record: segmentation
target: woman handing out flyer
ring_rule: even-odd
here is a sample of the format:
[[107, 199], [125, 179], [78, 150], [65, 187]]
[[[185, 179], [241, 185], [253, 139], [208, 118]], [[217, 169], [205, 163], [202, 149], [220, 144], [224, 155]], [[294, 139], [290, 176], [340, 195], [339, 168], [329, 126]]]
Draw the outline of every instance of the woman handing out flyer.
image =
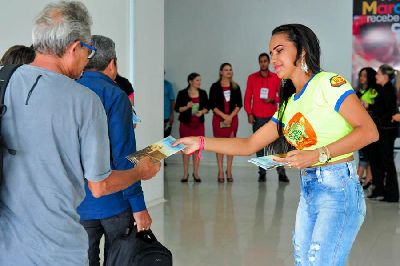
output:
[[284, 79], [280, 91], [281, 102], [279, 109], [271, 120], [248, 138], [214, 138], [192, 137], [180, 139], [174, 144], [182, 144], [186, 146], [184, 152], [189, 153], [202, 149], [228, 155], [250, 155], [276, 140], [282, 135], [296, 150], [288, 152], [286, 158], [276, 158], [277, 161], [287, 163], [289, 167], [301, 168], [301, 194], [297, 212], [294, 237], [295, 259], [296, 265], [345, 265], [353, 243], [364, 219], [366, 210], [363, 192], [356, 174], [353, 156], [354, 151], [378, 139], [378, 133], [375, 125], [359, 101], [349, 83], [341, 76], [333, 73], [321, 71], [319, 42], [313, 31], [301, 24], [290, 24], [280, 26], [273, 30], [269, 46], [271, 61], [279, 78]]

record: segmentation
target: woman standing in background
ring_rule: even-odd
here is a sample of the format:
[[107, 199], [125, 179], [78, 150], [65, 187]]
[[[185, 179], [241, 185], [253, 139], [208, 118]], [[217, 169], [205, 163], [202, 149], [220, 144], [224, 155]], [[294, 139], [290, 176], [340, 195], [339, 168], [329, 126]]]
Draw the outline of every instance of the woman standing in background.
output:
[[[357, 91], [357, 95], [360, 99], [363, 105], [367, 111], [371, 109], [377, 95], [376, 87], [376, 72], [373, 68], [369, 67], [364, 67], [359, 72], [359, 80], [358, 78], [359, 86]], [[362, 180], [365, 172], [366, 174], [363, 184], [363, 188], [366, 189], [372, 184], [372, 175], [370, 163], [369, 156], [371, 145], [367, 145], [359, 150], [359, 163], [357, 173], [360, 179]]]
[[376, 77], [378, 95], [375, 99], [375, 104], [370, 108], [379, 132], [380, 137], [378, 142], [372, 143], [370, 157], [374, 188], [368, 198], [389, 202], [398, 202], [399, 198], [399, 193], [397, 177], [397, 173], [394, 161], [394, 143], [397, 136], [398, 123], [392, 120], [392, 117], [398, 112], [396, 100], [396, 90], [391, 81], [395, 76], [395, 70], [390, 66], [385, 64], [380, 66], [377, 72]]
[[[229, 63], [223, 63], [220, 67], [219, 76], [219, 80], [213, 84], [210, 89], [210, 109], [214, 112], [212, 124], [214, 137], [219, 138], [231, 138], [236, 137], [238, 126], [238, 118], [237, 114], [242, 106], [242, 97], [239, 85], [233, 81], [233, 74], [232, 65]], [[216, 153], [218, 168], [218, 182], [223, 183], [224, 181], [224, 175], [223, 164], [224, 154]], [[232, 169], [233, 155], [227, 155], [227, 165], [226, 176], [228, 182], [233, 182]]]
[[[188, 87], [178, 92], [175, 109], [179, 114], [180, 128], [179, 126], [180, 137], [197, 136], [205, 136], [204, 120], [205, 122], [204, 116], [208, 111], [208, 97], [206, 91], [200, 89], [201, 85], [201, 78], [199, 73], [190, 73], [187, 79], [188, 83]], [[193, 153], [193, 177], [195, 182], [201, 182], [198, 172], [200, 159], [196, 159], [198, 152]], [[180, 182], [187, 182], [189, 177], [188, 170], [190, 155], [183, 154], [184, 174]]]

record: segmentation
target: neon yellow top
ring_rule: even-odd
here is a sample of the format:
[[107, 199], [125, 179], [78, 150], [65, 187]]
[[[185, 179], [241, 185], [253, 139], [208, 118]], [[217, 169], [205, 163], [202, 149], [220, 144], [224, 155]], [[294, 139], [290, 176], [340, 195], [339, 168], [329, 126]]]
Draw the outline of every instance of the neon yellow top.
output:
[[378, 94], [376, 90], [373, 88], [369, 88], [368, 90], [362, 89], [360, 90], [361, 96], [360, 100], [370, 105], [374, 104], [375, 98], [376, 98]]
[[[340, 107], [346, 97], [355, 92], [349, 83], [341, 76], [334, 73], [324, 72], [319, 72], [310, 79], [304, 86], [300, 93], [292, 95], [288, 101], [282, 121], [283, 123], [283, 133], [288, 142], [292, 144], [297, 150], [313, 150], [330, 144], [342, 138], [350, 133], [353, 129], [351, 125], [338, 113]], [[330, 162], [334, 162], [352, 155], [352, 152], [331, 158]], [[278, 110], [272, 119], [274, 122], [278, 123]]]

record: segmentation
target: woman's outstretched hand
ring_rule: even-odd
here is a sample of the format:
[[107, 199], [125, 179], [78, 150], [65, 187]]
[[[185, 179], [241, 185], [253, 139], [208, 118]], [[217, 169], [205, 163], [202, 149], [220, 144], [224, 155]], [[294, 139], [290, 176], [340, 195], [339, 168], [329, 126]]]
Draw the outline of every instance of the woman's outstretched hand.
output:
[[318, 162], [319, 155], [319, 151], [317, 150], [295, 150], [288, 152], [286, 157], [284, 158], [274, 157], [274, 161], [280, 162], [287, 163], [287, 166], [290, 167], [301, 169], [312, 166]]
[[183, 144], [185, 147], [183, 151], [181, 151], [185, 154], [191, 154], [196, 151], [199, 150], [200, 140], [200, 138], [198, 137], [184, 137], [186, 138], [181, 138], [176, 140], [174, 144], [173, 142], [173, 146], [175, 146], [179, 144]]

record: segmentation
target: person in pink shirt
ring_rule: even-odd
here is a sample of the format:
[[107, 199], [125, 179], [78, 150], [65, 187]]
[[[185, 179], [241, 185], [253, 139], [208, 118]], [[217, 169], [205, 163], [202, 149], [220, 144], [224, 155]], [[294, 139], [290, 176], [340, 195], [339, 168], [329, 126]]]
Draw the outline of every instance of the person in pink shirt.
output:
[[[253, 132], [256, 132], [257, 130], [268, 122], [277, 110], [277, 106], [279, 102], [279, 96], [280, 80], [275, 73], [272, 73], [269, 69], [270, 59], [267, 53], [261, 53], [258, 58], [259, 62], [260, 70], [248, 76], [247, 85], [244, 100], [244, 108], [248, 115], [248, 122], [253, 126]], [[278, 167], [277, 170], [279, 177], [279, 181], [284, 182], [290, 182], [286, 175], [284, 167]], [[259, 182], [266, 182], [266, 172], [264, 168], [259, 167]], [[265, 148], [256, 153], [258, 158], [265, 155]]]

